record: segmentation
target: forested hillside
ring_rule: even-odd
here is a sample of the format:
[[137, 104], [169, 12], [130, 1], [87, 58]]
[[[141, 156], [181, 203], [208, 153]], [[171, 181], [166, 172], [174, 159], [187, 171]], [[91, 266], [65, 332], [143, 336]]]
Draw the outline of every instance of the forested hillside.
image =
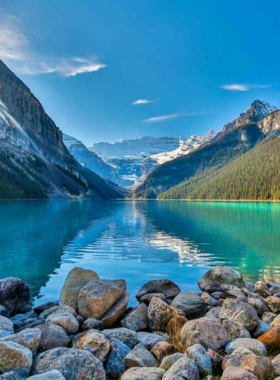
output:
[[232, 161], [219, 170], [214, 169], [204, 172], [200, 172], [195, 176], [175, 187], [159, 195], [158, 199], [227, 199], [231, 200], [235, 199], [258, 200], [280, 200], [280, 138], [276, 137], [267, 141], [261, 143], [248, 152]]

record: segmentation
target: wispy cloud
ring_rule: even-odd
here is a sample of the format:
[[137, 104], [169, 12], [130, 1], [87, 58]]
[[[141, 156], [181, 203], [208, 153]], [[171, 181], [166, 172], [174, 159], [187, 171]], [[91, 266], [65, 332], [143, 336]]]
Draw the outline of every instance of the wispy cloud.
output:
[[252, 89], [260, 89], [269, 88], [273, 86], [273, 84], [227, 84], [221, 86], [222, 89], [232, 91], [239, 91], [244, 92], [249, 91]]
[[174, 114], [165, 115], [154, 117], [147, 119], [143, 120], [143, 122], [153, 123], [166, 121], [167, 120], [178, 118], [184, 116], [183, 114], [178, 114], [174, 113]]
[[94, 72], [106, 67], [106, 64], [100, 63], [96, 57], [61, 57], [50, 55], [43, 55], [35, 52], [27, 35], [19, 19], [10, 15], [2, 15], [0, 17], [0, 59], [3, 59], [6, 63], [11, 64], [19, 73], [33, 75], [53, 73], [57, 73], [66, 77], [69, 77], [84, 73]]
[[132, 105], [136, 105], [149, 104], [154, 102], [158, 100], [159, 99], [148, 100], [150, 99], [139, 99], [135, 101], [133, 101]]

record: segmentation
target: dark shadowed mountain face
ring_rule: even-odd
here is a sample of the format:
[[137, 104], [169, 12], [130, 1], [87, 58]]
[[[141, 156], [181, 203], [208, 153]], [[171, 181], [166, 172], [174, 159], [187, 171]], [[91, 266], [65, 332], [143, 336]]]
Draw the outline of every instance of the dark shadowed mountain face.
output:
[[[196, 185], [196, 181], [207, 175], [211, 176], [231, 161], [247, 152], [262, 141], [277, 135], [280, 127], [280, 111], [274, 111], [275, 107], [269, 106], [265, 102], [255, 101], [250, 108], [237, 119], [233, 123], [235, 127], [224, 127], [223, 131], [208, 144], [186, 156], [182, 157], [160, 166], [148, 176], [146, 180], [135, 192], [135, 197], [155, 198], [169, 189], [185, 181], [192, 182], [192, 190]], [[273, 112], [264, 117], [261, 117], [271, 110]], [[172, 198], [176, 197], [173, 192]], [[241, 123], [243, 119], [245, 124]], [[169, 191], [166, 196], [170, 195]]]
[[45, 112], [41, 104], [22, 81], [13, 74], [1, 60], [0, 62], [0, 199], [47, 198], [70, 198], [83, 197], [101, 199], [122, 197], [122, 190], [115, 185], [101, 178], [94, 173], [82, 167], [72, 156], [68, 151], [63, 142], [62, 133], [51, 119]]

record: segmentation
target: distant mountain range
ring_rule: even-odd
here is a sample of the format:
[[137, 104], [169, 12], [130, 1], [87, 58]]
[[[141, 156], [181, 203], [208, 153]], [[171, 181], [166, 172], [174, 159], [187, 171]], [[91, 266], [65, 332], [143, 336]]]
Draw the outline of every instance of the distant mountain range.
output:
[[[198, 136], [191, 136], [187, 139], [180, 137], [161, 137], [159, 138], [146, 136], [138, 139], [126, 140], [114, 143], [97, 143], [90, 147], [88, 149], [102, 158], [105, 162], [114, 167], [119, 176], [123, 179], [129, 180], [143, 181], [149, 173], [150, 173], [158, 166], [175, 158], [188, 154], [195, 149], [212, 139], [215, 135], [215, 131], [210, 131], [208, 134], [202, 137]], [[78, 158], [74, 155], [77, 160]]]
[[134, 194], [135, 198], [186, 199], [279, 199], [280, 181], [279, 182], [280, 142], [279, 138], [280, 132], [280, 111], [275, 107], [263, 101], [256, 100], [247, 111], [240, 114], [239, 118], [225, 125], [221, 132], [216, 135], [213, 139], [188, 154], [161, 165], [150, 174], [142, 185], [137, 188]]
[[63, 142], [62, 133], [51, 119], [45, 112], [41, 104], [22, 81], [13, 74], [4, 63], [0, 60], [0, 199], [77, 198], [89, 198], [100, 199], [119, 198], [124, 196], [123, 190], [113, 183], [95, 174], [78, 163], [68, 151]]

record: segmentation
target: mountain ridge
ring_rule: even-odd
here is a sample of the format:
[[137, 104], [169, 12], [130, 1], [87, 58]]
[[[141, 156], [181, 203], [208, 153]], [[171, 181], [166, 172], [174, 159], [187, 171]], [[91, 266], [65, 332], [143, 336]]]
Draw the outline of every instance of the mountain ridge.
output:
[[[233, 159], [249, 150], [265, 138], [276, 133], [279, 129], [279, 120], [280, 111], [273, 111], [262, 119], [260, 117], [258, 122], [254, 121], [256, 118], [253, 112], [249, 112], [249, 116], [246, 120], [253, 120], [245, 124], [237, 123], [236, 121], [244, 120], [243, 116], [235, 121], [236, 128], [219, 133], [213, 140], [184, 157], [181, 157], [160, 166], [148, 176], [144, 183], [137, 188], [134, 194], [135, 198], [155, 198], [169, 189], [180, 184], [182, 182], [187, 180], [215, 167], [218, 169]], [[260, 101], [255, 101], [251, 107], [254, 107]]]

